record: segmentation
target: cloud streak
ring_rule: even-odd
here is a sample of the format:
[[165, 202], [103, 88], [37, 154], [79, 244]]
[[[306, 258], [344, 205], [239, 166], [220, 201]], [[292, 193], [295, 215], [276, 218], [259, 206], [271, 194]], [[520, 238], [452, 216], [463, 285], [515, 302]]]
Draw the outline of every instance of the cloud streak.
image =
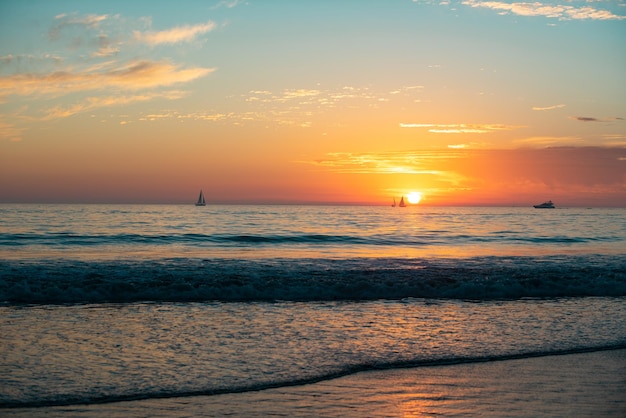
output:
[[607, 10], [602, 10], [587, 6], [581, 7], [576, 7], [568, 5], [552, 4], [545, 2], [516, 2], [510, 3], [495, 1], [465, 0], [462, 4], [475, 8], [487, 8], [497, 11], [501, 14], [506, 14], [510, 13], [525, 17], [540, 16], [550, 18], [555, 18], [561, 20], [625, 20], [626, 16], [617, 15]]
[[148, 101], [161, 98], [172, 100], [180, 99], [186, 96], [187, 92], [175, 91], [171, 91], [160, 93], [150, 93], [138, 95], [122, 96], [89, 97], [82, 102], [69, 106], [58, 106], [51, 108], [46, 111], [46, 115], [42, 120], [49, 120], [68, 117], [77, 114], [104, 107], [116, 106]]
[[607, 122], [620, 121], [624, 119], [620, 117], [601, 118], [582, 116], [571, 116], [570, 119], [582, 122]]
[[191, 81], [211, 73], [215, 69], [198, 67], [192, 68], [186, 68], [166, 62], [138, 61], [121, 66], [112, 68], [105, 71], [81, 71], [77, 72], [61, 71], [45, 74], [18, 74], [0, 77], [0, 97], [16, 95], [17, 96], [44, 95], [65, 95], [75, 92], [113, 89], [124, 90], [137, 90], [172, 85]]
[[532, 107], [532, 110], [537, 111], [545, 111], [557, 109], [566, 107], [566, 105], [564, 104], [560, 104], [556, 105], [543, 107]]
[[212, 9], [218, 9], [223, 7], [226, 8], [231, 9], [245, 3], [241, 0], [223, 0], [219, 2], [219, 3], [212, 7]]
[[0, 119], [0, 140], [7, 140], [16, 142], [21, 140], [23, 133], [26, 129], [18, 127], [11, 123], [8, 123]]
[[327, 153], [324, 159], [312, 161], [299, 161], [301, 162], [325, 168], [332, 172], [346, 174], [406, 174], [436, 176], [450, 179], [454, 177], [438, 168], [442, 162], [461, 157], [461, 154], [450, 151], [439, 152], [435, 151], [409, 151], [403, 152], [362, 153]]
[[445, 124], [401, 123], [398, 125], [402, 128], [427, 128], [429, 132], [433, 133], [450, 134], [461, 134], [470, 133], [479, 134], [490, 133], [498, 131], [506, 131], [524, 128], [522, 126], [499, 124]]
[[150, 31], [146, 32], [134, 31], [134, 36], [136, 40], [153, 46], [167, 44], [176, 44], [186, 42], [190, 42], [194, 40], [200, 35], [212, 31], [216, 26], [215, 22], [209, 21], [203, 24], [193, 25], [186, 25], [162, 31]]
[[83, 27], [93, 29], [99, 27], [101, 23], [109, 19], [109, 15], [99, 15], [91, 14], [82, 16], [75, 14], [60, 14], [55, 16], [56, 24], [49, 30], [48, 35], [51, 40], [57, 40], [60, 36], [61, 32], [67, 28], [74, 26]]

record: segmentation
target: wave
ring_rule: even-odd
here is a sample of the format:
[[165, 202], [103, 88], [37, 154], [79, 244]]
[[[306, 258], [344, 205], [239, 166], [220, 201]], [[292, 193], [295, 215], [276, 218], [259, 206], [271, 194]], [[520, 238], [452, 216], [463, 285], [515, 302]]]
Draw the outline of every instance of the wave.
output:
[[272, 381], [240, 386], [196, 389], [175, 391], [159, 391], [104, 395], [60, 395], [52, 399], [29, 400], [17, 400], [0, 402], [0, 409], [33, 408], [78, 405], [89, 405], [144, 400], [151, 399], [184, 398], [199, 396], [210, 396], [251, 392], [272, 389], [306, 385], [335, 379], [366, 371], [442, 366], [525, 359], [561, 355], [566, 355], [615, 350], [626, 349], [626, 342], [611, 345], [580, 347], [549, 351], [536, 351], [489, 356], [469, 356], [417, 359], [410, 361], [379, 363], [368, 363], [349, 365], [325, 374], [282, 381]]
[[66, 232], [40, 234], [36, 233], [10, 233], [0, 234], [0, 247], [23, 247], [35, 245], [53, 247], [87, 247], [113, 245], [167, 245], [171, 244], [200, 246], [225, 245], [250, 245], [331, 244], [386, 246], [416, 246], [462, 244], [512, 243], [545, 244], [573, 244], [607, 242], [618, 242], [622, 238], [615, 236], [569, 236], [565, 235], [543, 236], [521, 235], [513, 231], [503, 231], [487, 235], [477, 235], [455, 234], [448, 231], [432, 231], [423, 235], [409, 236], [390, 234], [352, 235], [296, 233], [272, 234], [199, 234], [195, 233], [177, 234], [96, 234], [90, 235]]
[[622, 256], [586, 256], [517, 257], [482, 257], [455, 259], [359, 258], [355, 259], [212, 259], [180, 258], [149, 260], [88, 261], [57, 259], [32, 261], [0, 260], [0, 303], [8, 304], [124, 303], [141, 301], [174, 302], [203, 301], [313, 301], [433, 298], [479, 300], [514, 299], [533, 297], [626, 296], [626, 258]]

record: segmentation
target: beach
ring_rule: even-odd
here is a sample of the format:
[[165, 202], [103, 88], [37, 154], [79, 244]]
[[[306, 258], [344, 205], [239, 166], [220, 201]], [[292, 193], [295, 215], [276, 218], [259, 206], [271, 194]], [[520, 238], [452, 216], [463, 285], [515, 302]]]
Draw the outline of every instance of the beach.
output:
[[194, 416], [221, 417], [225, 416], [246, 417], [282, 416], [289, 417], [366, 417], [454, 416], [525, 417], [619, 417], [626, 414], [626, 349], [475, 363], [361, 372], [335, 379], [305, 385], [239, 393], [166, 399], [155, 399], [105, 404], [4, 410], [3, 416], [89, 417], [96, 416], [121, 417], [177, 417]]

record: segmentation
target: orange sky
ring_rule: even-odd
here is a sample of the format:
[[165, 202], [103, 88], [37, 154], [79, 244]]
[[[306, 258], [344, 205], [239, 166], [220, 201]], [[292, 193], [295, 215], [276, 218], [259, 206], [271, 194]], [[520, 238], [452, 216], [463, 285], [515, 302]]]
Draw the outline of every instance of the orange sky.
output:
[[620, 40], [626, 35], [626, 7], [623, 1], [590, 5], [584, 1], [519, 3], [464, 1], [331, 2], [190, 2], [175, 8], [167, 2], [101, 2], [69, 1], [39, 2], [36, 9], [18, 1], [0, 4], [0, 202], [193, 203], [201, 187], [210, 203], [305, 203], [388, 204], [411, 191], [421, 191], [424, 205], [531, 205], [551, 198], [560, 206], [626, 206], [626, 57]]

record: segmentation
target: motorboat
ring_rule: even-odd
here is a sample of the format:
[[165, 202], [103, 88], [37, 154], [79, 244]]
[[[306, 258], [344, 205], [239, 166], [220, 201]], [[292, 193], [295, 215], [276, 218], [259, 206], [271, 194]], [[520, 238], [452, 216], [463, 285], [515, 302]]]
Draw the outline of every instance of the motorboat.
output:
[[554, 203], [550, 200], [543, 203], [537, 205], [533, 205], [534, 208], [541, 209], [553, 209], [555, 208]]

